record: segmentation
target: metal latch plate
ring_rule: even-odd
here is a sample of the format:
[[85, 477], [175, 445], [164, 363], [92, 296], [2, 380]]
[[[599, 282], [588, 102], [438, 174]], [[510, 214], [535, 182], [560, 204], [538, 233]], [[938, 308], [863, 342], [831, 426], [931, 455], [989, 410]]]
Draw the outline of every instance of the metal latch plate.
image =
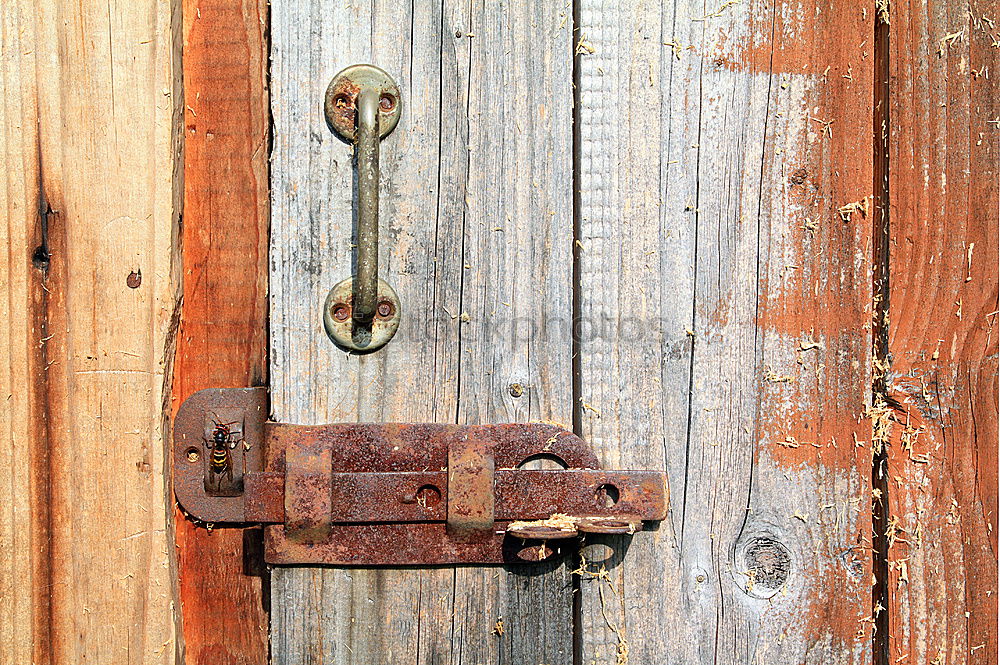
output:
[[[514, 536], [507, 531], [511, 523], [567, 515], [573, 527], [557, 535], [574, 535], [579, 531], [616, 532], [611, 523], [634, 525], [666, 517], [667, 496], [664, 473], [648, 471], [609, 471], [600, 469], [596, 456], [580, 438], [554, 425], [522, 424], [471, 426], [432, 424], [345, 424], [305, 426], [265, 422], [264, 388], [198, 392], [182, 405], [175, 426], [175, 491], [183, 509], [204, 521], [265, 523], [265, 560], [272, 564], [405, 565], [460, 563], [505, 563], [544, 560], [557, 552], [539, 538]], [[192, 460], [194, 448], [211, 452], [204, 421], [222, 409], [245, 408], [243, 494], [237, 497], [208, 495], [205, 465]], [[520, 468], [524, 462], [541, 456], [562, 461], [566, 469], [536, 470]], [[547, 540], [557, 536], [540, 526]]]

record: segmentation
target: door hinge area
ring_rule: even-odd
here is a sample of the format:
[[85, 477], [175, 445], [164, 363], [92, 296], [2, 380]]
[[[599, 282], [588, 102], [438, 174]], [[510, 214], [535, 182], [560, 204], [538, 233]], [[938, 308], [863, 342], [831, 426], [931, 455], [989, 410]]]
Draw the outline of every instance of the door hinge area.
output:
[[[458, 563], [495, 564], [546, 560], [559, 553], [559, 543], [585, 534], [631, 534], [641, 530], [645, 522], [665, 519], [668, 501], [665, 473], [653, 471], [611, 471], [601, 469], [596, 455], [579, 437], [552, 424], [455, 425], [437, 424], [367, 424], [293, 425], [267, 421], [267, 396], [265, 388], [204, 390], [194, 394], [180, 407], [174, 425], [173, 473], [176, 498], [188, 515], [209, 524], [265, 524], [265, 560], [270, 564], [383, 565], [424, 565]], [[524, 468], [525, 462], [542, 457], [566, 467], [544, 470]]]

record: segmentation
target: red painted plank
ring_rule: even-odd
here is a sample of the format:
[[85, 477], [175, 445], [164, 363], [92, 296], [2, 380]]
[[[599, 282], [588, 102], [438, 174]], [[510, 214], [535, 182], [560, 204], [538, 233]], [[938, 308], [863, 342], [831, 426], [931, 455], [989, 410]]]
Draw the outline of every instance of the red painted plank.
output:
[[890, 194], [889, 411], [885, 415], [892, 427], [888, 452], [889, 614], [889, 663], [996, 663], [997, 645], [997, 411], [998, 205], [997, 185], [1000, 138], [997, 76], [1000, 72], [1000, 22], [994, 2], [949, 3], [927, 0], [906, 0], [890, 4]]
[[[183, 236], [184, 298], [173, 391], [174, 409], [191, 393], [206, 387], [238, 387], [264, 385], [267, 378], [266, 345], [267, 290], [269, 101], [266, 78], [267, 47], [265, 35], [267, 5], [265, 1], [183, 0], [185, 128]], [[264, 600], [267, 583], [244, 556], [243, 531], [238, 529], [207, 529], [184, 518], [178, 510], [176, 535], [186, 663], [199, 665], [260, 664], [268, 662], [268, 618]]]

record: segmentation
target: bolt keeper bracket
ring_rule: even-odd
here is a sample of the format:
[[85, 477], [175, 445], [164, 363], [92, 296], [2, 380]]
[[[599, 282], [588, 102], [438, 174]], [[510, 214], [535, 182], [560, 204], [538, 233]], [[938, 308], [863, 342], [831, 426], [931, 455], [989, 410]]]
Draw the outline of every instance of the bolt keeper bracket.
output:
[[[272, 564], [314, 564], [359, 566], [424, 565], [461, 563], [492, 564], [541, 561], [556, 555], [559, 541], [588, 533], [631, 534], [643, 528], [643, 522], [663, 520], [669, 502], [665, 474], [653, 471], [609, 471], [600, 469], [596, 455], [579, 437], [552, 424], [514, 424], [471, 426], [436, 424], [339, 424], [308, 426], [269, 422], [265, 388], [202, 390], [183, 402], [174, 423], [173, 470], [176, 499], [187, 514], [208, 524], [265, 525], [265, 560]], [[560, 461], [566, 469], [528, 470], [522, 465], [540, 457]]]

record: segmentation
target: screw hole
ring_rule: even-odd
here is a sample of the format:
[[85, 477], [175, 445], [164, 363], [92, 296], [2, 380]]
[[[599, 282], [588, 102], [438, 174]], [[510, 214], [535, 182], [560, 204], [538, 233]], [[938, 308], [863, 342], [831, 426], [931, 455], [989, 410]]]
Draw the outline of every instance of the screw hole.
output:
[[334, 104], [336, 108], [341, 109], [353, 107], [353, 102], [350, 97], [342, 93], [339, 93], [334, 98]]
[[597, 489], [595, 493], [595, 499], [599, 507], [610, 508], [617, 504], [620, 498], [620, 493], [617, 487], [611, 484], [602, 484]]
[[196, 448], [192, 447], [187, 449], [185, 454], [186, 458], [189, 463], [195, 463], [199, 461], [200, 457], [200, 451]]

